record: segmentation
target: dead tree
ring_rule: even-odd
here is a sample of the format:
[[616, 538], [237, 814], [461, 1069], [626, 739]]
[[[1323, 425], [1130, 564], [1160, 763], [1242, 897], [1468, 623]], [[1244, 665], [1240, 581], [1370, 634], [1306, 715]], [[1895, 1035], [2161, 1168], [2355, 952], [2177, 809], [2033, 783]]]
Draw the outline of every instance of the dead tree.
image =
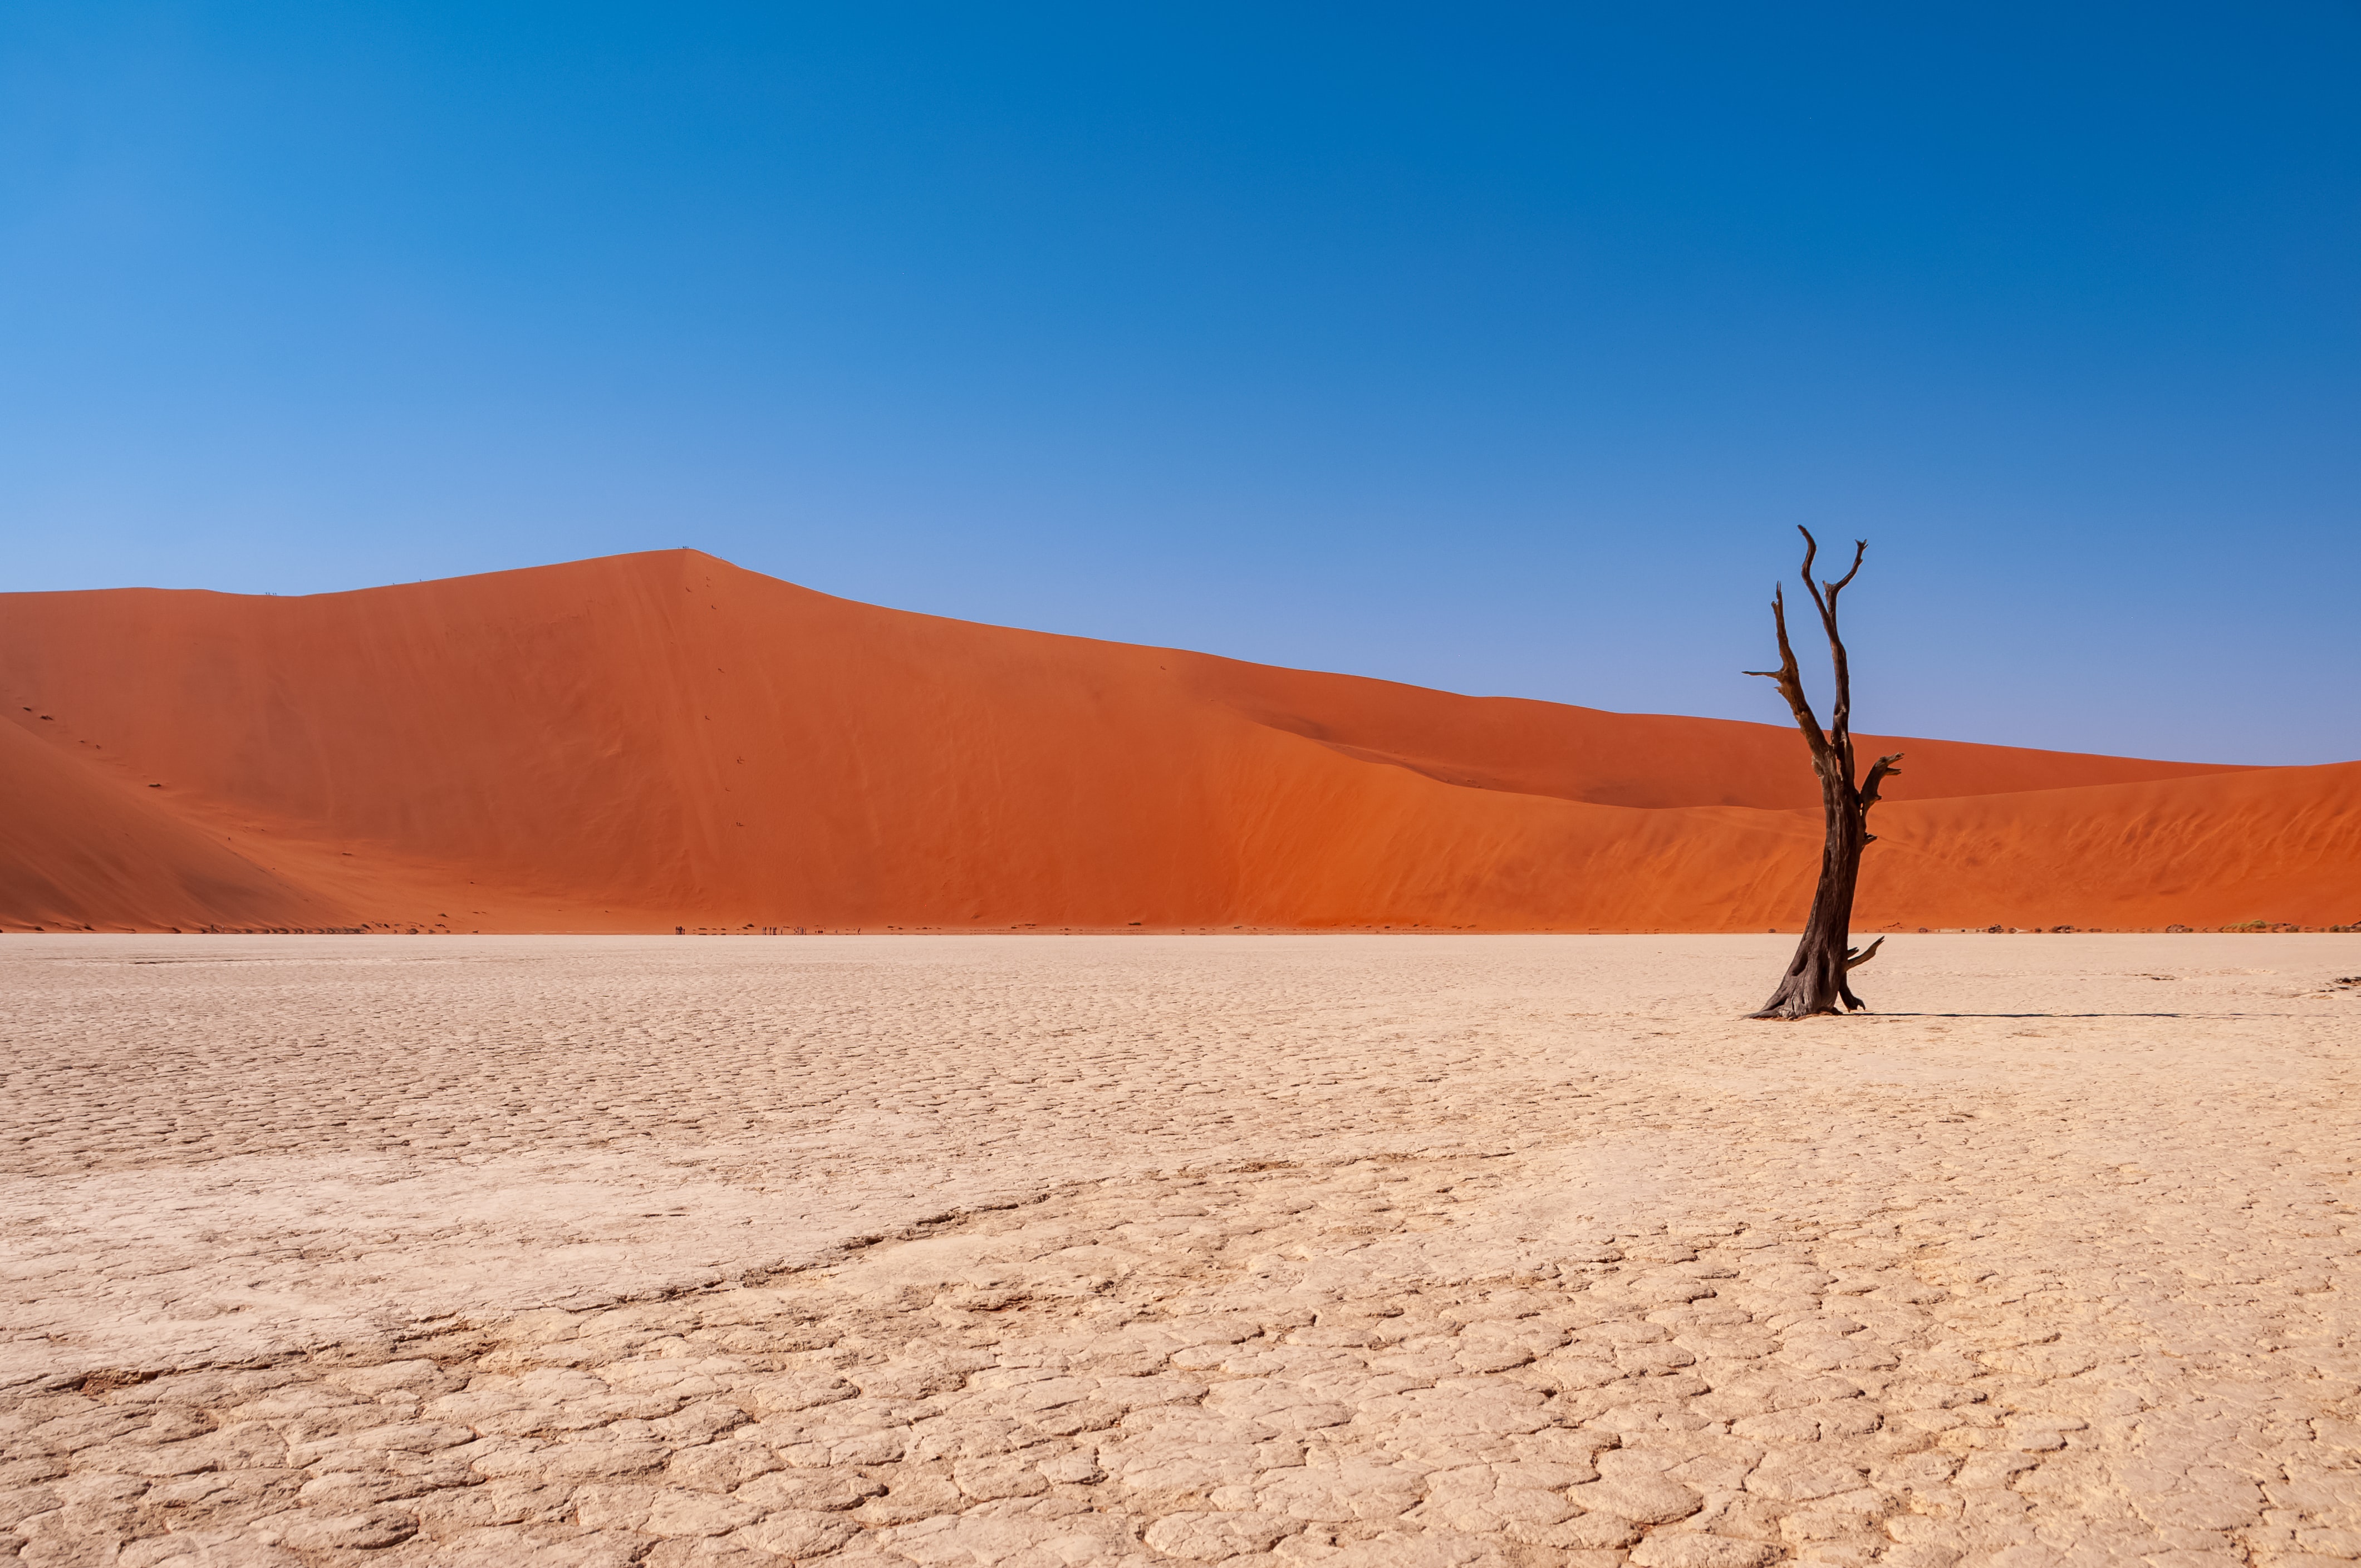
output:
[[1858, 951], [1849, 946], [1849, 928], [1862, 850], [1873, 839], [1865, 824], [1884, 780], [1897, 773], [1900, 753], [1879, 757], [1857, 788], [1851, 734], [1849, 664], [1838, 625], [1838, 596], [1859, 572], [1867, 543], [1858, 540], [1852, 567], [1837, 582], [1818, 582], [1812, 576], [1817, 544], [1807, 529], [1799, 529], [1807, 543], [1802, 569], [1804, 584], [1814, 598], [1830, 650], [1835, 686], [1830, 726], [1824, 731], [1804, 693], [1784, 613], [1784, 586], [1774, 593], [1773, 609], [1781, 665], [1775, 671], [1744, 672], [1774, 679], [1806, 740], [1821, 790], [1827, 828], [1818, 882], [1801, 940], [1775, 992], [1753, 1018], [1793, 1019], [1864, 1006], [1848, 987], [1847, 971], [1872, 959], [1883, 938]]

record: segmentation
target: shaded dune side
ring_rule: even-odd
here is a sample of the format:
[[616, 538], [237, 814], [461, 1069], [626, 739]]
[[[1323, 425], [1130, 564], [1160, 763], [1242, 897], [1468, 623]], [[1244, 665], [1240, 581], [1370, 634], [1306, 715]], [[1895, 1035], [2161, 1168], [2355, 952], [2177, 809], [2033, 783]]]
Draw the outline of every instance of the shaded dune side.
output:
[[[1358, 760], [1395, 765], [1463, 786], [1631, 806], [1737, 806], [1768, 809], [1818, 809], [1818, 793], [1794, 726], [1612, 712], [1524, 699], [1473, 697], [1363, 678], [1288, 670], [1189, 653], [1185, 677], [1193, 691], [1259, 723], [1302, 736]], [[1900, 751], [1909, 759], [1885, 793], [1893, 800], [2060, 788], [2248, 771], [2222, 765], [2180, 763], [1889, 736], [1859, 735], [1855, 740], [1861, 761]]]
[[[302, 599], [145, 590], [7, 597], [0, 633], [0, 701], [36, 752], [105, 760], [132, 806], [213, 848], [254, 848], [276, 896], [372, 920], [463, 929], [644, 929], [682, 926], [1420, 926], [1469, 928], [1761, 928], [1798, 920], [1817, 857], [1815, 792], [1794, 735], [1778, 728], [1453, 696], [1384, 683], [942, 620], [841, 601], [682, 550]], [[2319, 770], [2244, 771], [1915, 740], [1894, 811], [1930, 811], [1884, 908], [1911, 914], [1966, 888], [1978, 912], [1945, 923], [2034, 922], [2026, 901], [2053, 883], [2044, 846], [2075, 823], [2043, 799], [2164, 788], [2202, 839], [2209, 788]], [[15, 922], [37, 906], [97, 925], [188, 924], [157, 916], [203, 858], [159, 850], [148, 888], [132, 861], [84, 879], [49, 870], [40, 900], [0, 907]], [[2092, 883], [2150, 924], [2194, 916], [2142, 904], [2154, 879], [2136, 862]], [[2255, 881], [2217, 847], [2171, 862]], [[2024, 850], [1981, 862], [1960, 842], [1991, 833]], [[59, 838], [102, 830], [59, 809]], [[1945, 800], [1982, 803], [1993, 816], [1942, 814]], [[11, 784], [32, 751], [0, 751]], [[2268, 885], [2309, 898], [2301, 877]]]
[[5, 790], [5, 809], [0, 809], [0, 909], [12, 922], [58, 930], [96, 923], [141, 928], [200, 929], [211, 926], [315, 928], [348, 925], [355, 917], [346, 905], [261, 866], [137, 794], [95, 764], [63, 753], [16, 726], [0, 726], [0, 788]]

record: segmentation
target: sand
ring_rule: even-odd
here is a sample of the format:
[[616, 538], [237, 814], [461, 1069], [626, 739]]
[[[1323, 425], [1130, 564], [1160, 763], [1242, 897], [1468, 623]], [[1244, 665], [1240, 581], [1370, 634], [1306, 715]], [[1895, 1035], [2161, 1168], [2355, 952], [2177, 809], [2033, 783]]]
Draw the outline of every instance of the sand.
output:
[[[686, 550], [293, 598], [133, 589], [0, 598], [0, 928], [349, 927], [513, 932], [757, 928], [1357, 928], [1761, 931], [1801, 925], [1820, 847], [1817, 790], [1793, 729], [1492, 698], [915, 615], [829, 598]], [[2361, 765], [2250, 770], [1865, 735], [1862, 752], [1905, 751], [1863, 874], [1858, 922], [1869, 928], [2361, 923]]]
[[43, 1563], [1235, 1563], [1239, 1564], [2327, 1563], [2361, 1555], [2361, 1217], [2356, 1217], [2361, 938], [1905, 936], [1858, 978], [1877, 1014], [1779, 1026], [1734, 1018], [1768, 992], [1786, 943], [1772, 938], [9, 938], [1, 1234], [0, 1535]]

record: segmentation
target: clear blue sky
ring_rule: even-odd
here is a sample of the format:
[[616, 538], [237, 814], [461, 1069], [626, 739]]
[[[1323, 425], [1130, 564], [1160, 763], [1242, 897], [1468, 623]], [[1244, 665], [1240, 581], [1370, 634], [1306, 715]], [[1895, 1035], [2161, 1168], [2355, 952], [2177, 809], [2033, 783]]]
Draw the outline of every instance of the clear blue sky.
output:
[[303, 593], [687, 543], [832, 594], [947, 615], [1624, 709], [1781, 718], [1766, 682], [1768, 588], [1795, 567], [1796, 521], [1873, 541], [1851, 624], [1866, 728], [2214, 761], [2298, 762], [2361, 758], [2361, 7], [2325, 0], [2266, 5], [1679, 5], [109, 4], [0, 5], [0, 588], [159, 585]]

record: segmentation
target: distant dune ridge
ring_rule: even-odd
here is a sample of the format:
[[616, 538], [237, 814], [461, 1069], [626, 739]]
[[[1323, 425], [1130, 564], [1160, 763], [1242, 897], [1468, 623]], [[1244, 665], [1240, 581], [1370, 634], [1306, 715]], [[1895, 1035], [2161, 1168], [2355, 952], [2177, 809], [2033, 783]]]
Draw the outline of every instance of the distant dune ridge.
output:
[[[1261, 928], [1795, 930], [1808, 905], [1821, 828], [1815, 785], [1792, 728], [1462, 696], [1372, 680], [949, 620], [836, 599], [685, 549], [341, 594], [289, 598], [139, 589], [0, 596], [0, 927], [475, 930]], [[2361, 765], [2242, 769], [1863, 736], [1861, 751], [1909, 753], [1878, 813], [1859, 899], [1858, 927], [2335, 924], [2361, 919]]]

